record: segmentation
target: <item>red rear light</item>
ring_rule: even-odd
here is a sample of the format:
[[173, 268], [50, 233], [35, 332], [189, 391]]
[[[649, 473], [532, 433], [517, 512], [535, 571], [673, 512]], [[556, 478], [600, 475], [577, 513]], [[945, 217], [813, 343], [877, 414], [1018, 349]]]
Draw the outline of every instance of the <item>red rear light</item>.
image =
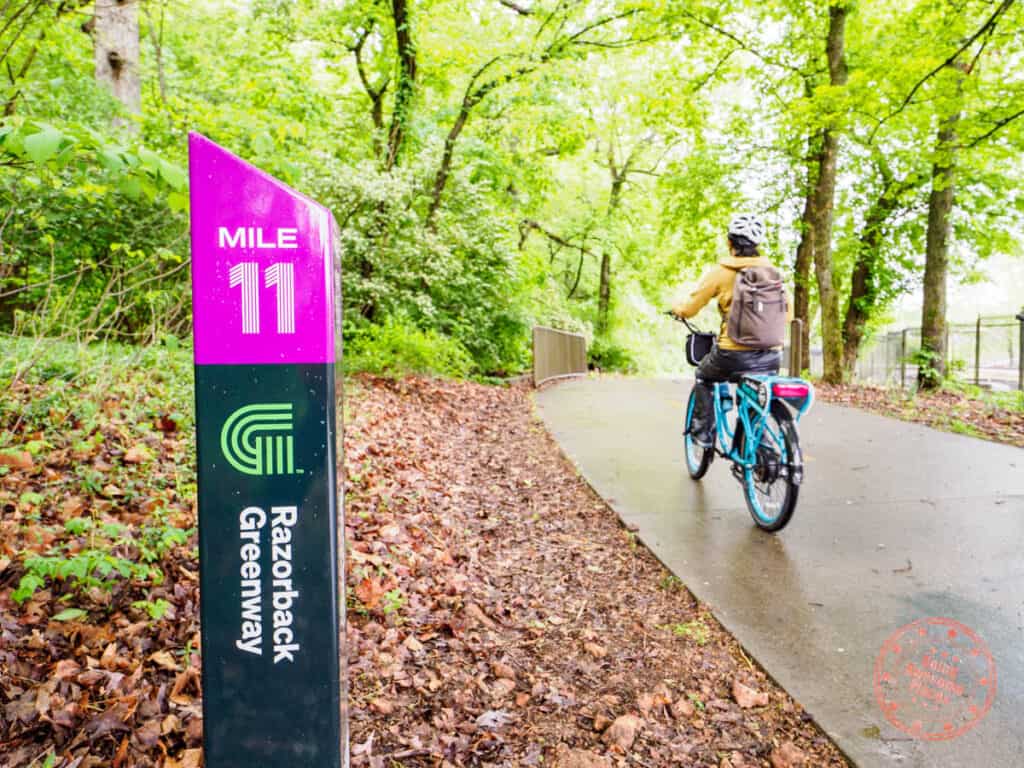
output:
[[809, 394], [809, 387], [805, 384], [781, 383], [777, 383], [773, 385], [773, 395], [782, 398], [806, 398]]

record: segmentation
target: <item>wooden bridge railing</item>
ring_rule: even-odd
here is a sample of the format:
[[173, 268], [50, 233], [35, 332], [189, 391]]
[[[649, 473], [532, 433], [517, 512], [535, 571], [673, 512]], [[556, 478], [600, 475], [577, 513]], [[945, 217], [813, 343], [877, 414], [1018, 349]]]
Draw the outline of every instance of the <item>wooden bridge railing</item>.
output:
[[584, 375], [587, 371], [586, 339], [583, 335], [545, 327], [538, 326], [533, 328], [533, 372], [534, 386], [538, 386], [548, 380], [569, 376]]

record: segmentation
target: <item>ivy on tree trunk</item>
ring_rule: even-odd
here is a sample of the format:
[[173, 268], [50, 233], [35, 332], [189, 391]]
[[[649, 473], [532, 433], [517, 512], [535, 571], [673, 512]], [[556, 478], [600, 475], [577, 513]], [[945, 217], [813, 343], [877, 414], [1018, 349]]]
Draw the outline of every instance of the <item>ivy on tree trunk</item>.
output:
[[394, 107], [389, 133], [386, 168], [390, 170], [398, 163], [406, 135], [409, 120], [411, 116], [415, 93], [417, 70], [416, 48], [413, 39], [411, 15], [408, 0], [392, 0], [392, 11], [398, 55], [398, 73]]

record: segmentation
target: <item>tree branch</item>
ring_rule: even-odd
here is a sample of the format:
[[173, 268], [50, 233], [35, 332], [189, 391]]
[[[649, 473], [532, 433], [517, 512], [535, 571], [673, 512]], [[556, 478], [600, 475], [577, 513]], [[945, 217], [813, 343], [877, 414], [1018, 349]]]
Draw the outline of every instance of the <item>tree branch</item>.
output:
[[[909, 104], [916, 93], [926, 82], [946, 67], [953, 65], [958, 57], [983, 35], [994, 30], [999, 19], [1013, 4], [1016, 0], [1002, 0], [999, 6], [980, 28], [976, 31], [952, 54], [941, 63], [926, 74], [912, 87], [899, 106], [880, 120], [873, 129], [868, 139], [869, 143], [873, 142], [874, 138], [878, 131], [888, 120], [902, 112]], [[967, 70], [968, 74], [980, 55], [980, 50]]]
[[574, 250], [578, 250], [587, 255], [596, 256], [593, 252], [585, 248], [583, 244], [578, 245], [574, 244], [567, 239], [547, 229], [542, 225], [536, 221], [531, 219], [523, 219], [519, 226], [520, 232], [520, 241], [519, 245], [520, 249], [524, 246], [530, 231], [537, 231], [553, 242], [563, 247]]
[[580, 255], [574, 282], [568, 293], [566, 299], [573, 298], [573, 297], [579, 285], [582, 273], [586, 252], [584, 247], [585, 241], [585, 237], [579, 248]]
[[[567, 47], [577, 42], [583, 35], [614, 22], [620, 20], [634, 16], [639, 12], [638, 9], [630, 9], [620, 13], [599, 19], [585, 26], [567, 38], [561, 47]], [[550, 46], [548, 50], [553, 50]]]
[[727, 30], [683, 8], [682, 14], [708, 29], [730, 40], [742, 49], [752, 54], [766, 64], [789, 71], [805, 80], [809, 77], [808, 73], [793, 65], [770, 57], [751, 45], [741, 38]]
[[[639, 12], [636, 8], [624, 11], [594, 20], [568, 36], [562, 36], [561, 31], [569, 19], [563, 20], [553, 38], [540, 54], [533, 57], [509, 54], [501, 54], [493, 57], [483, 64], [472, 76], [466, 87], [458, 113], [446, 138], [441, 161], [435, 176], [426, 218], [428, 225], [432, 226], [450, 175], [455, 145], [469, 119], [471, 112], [488, 94], [502, 86], [533, 72], [541, 66], [557, 58], [560, 53], [574, 46], [583, 44], [582, 36], [618, 21], [635, 15]], [[523, 58], [525, 62], [500, 75], [481, 83], [483, 76], [498, 62]], [[551, 19], [550, 15], [542, 24], [542, 29]], [[616, 41], [609, 41], [608, 46], [616, 45]], [[559, 12], [557, 7], [552, 16]], [[585, 44], [594, 44], [591, 40]]]
[[740, 48], [731, 48], [718, 60], [713, 68], [703, 77], [697, 81], [691, 89], [691, 93], [696, 93], [704, 88], [710, 82], [715, 78], [720, 70], [737, 51]]
[[623, 40], [615, 41], [597, 41], [580, 39], [573, 42], [574, 45], [587, 46], [608, 49], [621, 49], [654, 41], [660, 39], [661, 35], [651, 35], [651, 36], [640, 38], [627, 38]]
[[1018, 111], [996, 122], [991, 129], [980, 136], [976, 137], [966, 144], [961, 144], [959, 148], [968, 149], [972, 148], [989, 138], [999, 130], [1020, 117], [1024, 115], [1024, 107]]
[[533, 15], [534, 11], [532, 9], [521, 6], [511, 0], [498, 0], [502, 5], [514, 11], [521, 16], [528, 16]]

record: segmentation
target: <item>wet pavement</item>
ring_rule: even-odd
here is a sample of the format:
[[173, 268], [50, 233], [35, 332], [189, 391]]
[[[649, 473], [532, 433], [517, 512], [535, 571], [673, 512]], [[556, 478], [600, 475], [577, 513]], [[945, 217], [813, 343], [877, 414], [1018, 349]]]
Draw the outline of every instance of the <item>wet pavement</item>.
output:
[[[638, 536], [714, 613], [773, 677], [801, 703], [858, 766], [981, 766], [999, 768], [1024, 765], [1024, 451], [839, 407], [818, 403], [800, 424], [806, 476], [793, 522], [778, 535], [756, 530], [726, 462], [718, 458], [700, 484], [688, 479], [682, 451], [681, 427], [690, 381], [602, 377], [560, 383], [536, 394], [539, 413], [571, 459], [626, 523], [638, 526]], [[972, 629], [989, 647], [998, 682], [994, 704], [973, 728], [956, 738], [938, 741], [915, 739], [891, 725], [883, 715], [874, 694], [875, 665], [886, 639], [906, 624], [930, 617], [948, 617]]]

